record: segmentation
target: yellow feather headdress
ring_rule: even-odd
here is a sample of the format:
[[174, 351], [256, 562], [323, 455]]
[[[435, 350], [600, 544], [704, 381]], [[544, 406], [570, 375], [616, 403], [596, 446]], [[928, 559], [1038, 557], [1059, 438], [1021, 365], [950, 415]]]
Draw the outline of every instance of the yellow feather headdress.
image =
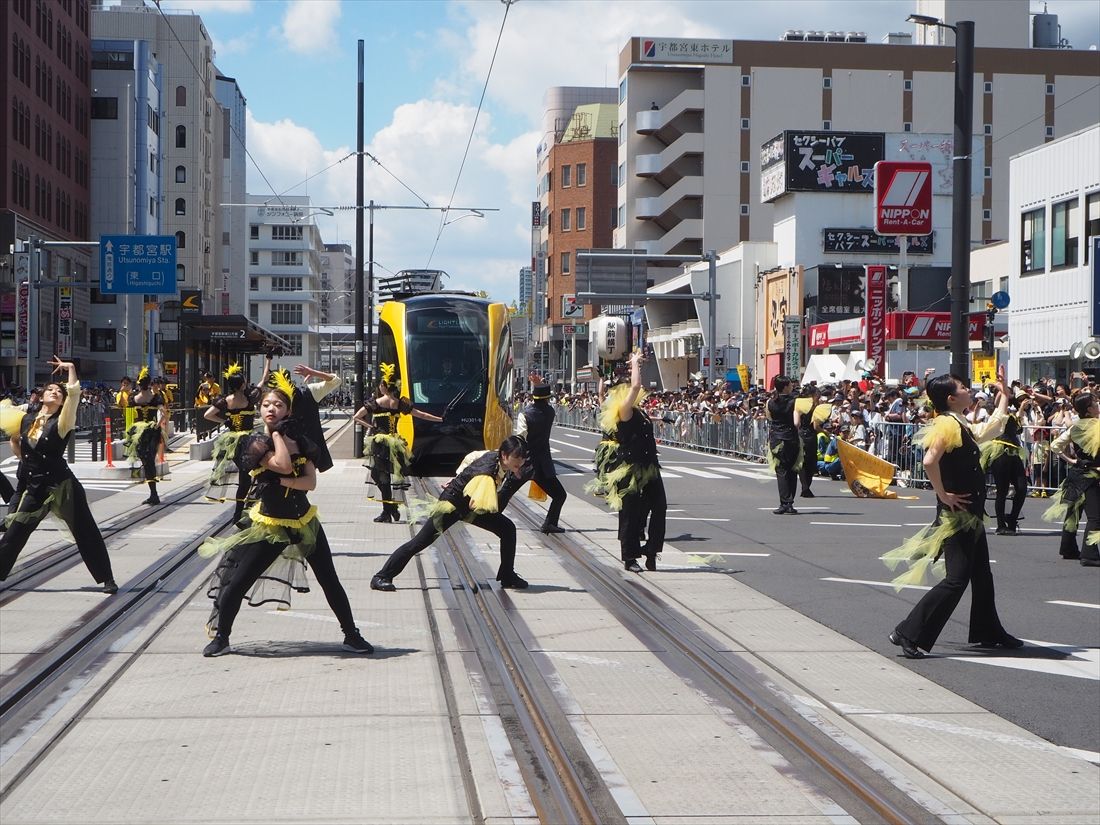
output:
[[272, 370], [268, 383], [269, 387], [280, 391], [285, 394], [290, 402], [293, 403], [294, 393], [294, 387], [290, 379], [288, 370]]
[[223, 374], [223, 377], [227, 379], [242, 373], [242, 366], [238, 363], [234, 363], [229, 365]]
[[395, 365], [390, 363], [380, 363], [379, 366], [382, 382], [386, 384], [392, 384], [395, 372]]
[[147, 366], [143, 366], [139, 372], [137, 378], [138, 382], [145, 380], [149, 377], [149, 370]]

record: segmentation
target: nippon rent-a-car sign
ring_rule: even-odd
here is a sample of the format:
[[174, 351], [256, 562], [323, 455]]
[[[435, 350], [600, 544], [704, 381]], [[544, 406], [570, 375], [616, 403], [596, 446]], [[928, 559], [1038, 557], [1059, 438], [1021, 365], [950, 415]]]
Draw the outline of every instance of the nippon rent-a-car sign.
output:
[[928, 162], [910, 162], [878, 161], [874, 168], [875, 231], [881, 235], [929, 235], [932, 231], [932, 167]]

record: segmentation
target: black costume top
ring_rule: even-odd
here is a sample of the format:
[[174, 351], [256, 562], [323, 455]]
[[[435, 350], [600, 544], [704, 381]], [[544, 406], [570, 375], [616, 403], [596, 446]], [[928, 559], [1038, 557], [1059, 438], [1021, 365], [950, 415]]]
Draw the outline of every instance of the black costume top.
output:
[[[305, 390], [295, 387], [291, 416], [300, 423], [303, 434], [311, 443], [315, 451], [312, 459], [318, 472], [325, 472], [333, 466], [333, 461], [324, 438], [324, 434], [320, 419], [319, 405], [313, 391], [314, 384], [309, 384]], [[329, 393], [341, 383], [337, 378], [333, 383]], [[328, 386], [328, 383], [317, 383], [318, 391]]]
[[770, 399], [767, 404], [767, 410], [770, 421], [769, 434], [769, 441], [773, 444], [782, 441], [798, 440], [798, 432], [794, 424], [794, 409], [795, 397], [790, 394], [783, 394]]
[[142, 403], [131, 402], [131, 406], [135, 411], [135, 421], [149, 423], [156, 423], [158, 419], [158, 413], [160, 408], [165, 405], [164, 397], [159, 393], [155, 393], [150, 400]]
[[555, 410], [546, 400], [537, 400], [524, 407], [516, 434], [524, 438], [528, 446], [528, 460], [534, 472], [544, 477], [554, 477], [556, 473], [550, 447], [550, 433], [554, 423], [556, 414]]
[[259, 511], [261, 515], [277, 519], [297, 520], [308, 514], [311, 508], [306, 491], [283, 487], [279, 479], [286, 477], [298, 477], [306, 463], [311, 460], [314, 452], [313, 444], [303, 434], [290, 432], [289, 428], [285, 435], [296, 442], [299, 451], [291, 455], [293, 471], [288, 475], [278, 473], [263, 466], [260, 461], [275, 450], [273, 441], [269, 435], [254, 435], [249, 438], [245, 451], [245, 465], [253, 473], [259, 501]]
[[1007, 415], [1005, 426], [1002, 433], [995, 441], [1007, 444], [1014, 447], [1020, 447], [1020, 433], [1021, 429], [1019, 420], [1016, 414], [1011, 413]]
[[458, 473], [446, 486], [440, 494], [439, 500], [451, 503], [460, 517], [466, 517], [471, 511], [469, 498], [463, 492], [466, 486], [476, 475], [488, 475], [494, 479], [497, 489], [497, 511], [502, 513], [512, 496], [531, 478], [526, 472], [520, 479], [501, 465], [499, 450], [490, 450], [476, 458]]
[[72, 433], [61, 436], [58, 426], [60, 411], [47, 418], [38, 431], [37, 441], [32, 444], [30, 436], [32, 429], [39, 420], [35, 414], [26, 414], [20, 423], [20, 445], [22, 456], [20, 472], [25, 478], [28, 484], [55, 484], [74, 476], [65, 458], [65, 450]]
[[231, 409], [228, 405], [228, 396], [221, 396], [214, 401], [212, 405], [224, 419], [229, 430], [233, 432], [249, 432], [254, 428], [256, 415], [256, 407], [260, 398], [260, 388], [252, 387], [243, 392], [246, 398], [246, 407], [238, 409]]
[[955, 422], [961, 431], [961, 445], [945, 451], [942, 455], [939, 464], [943, 488], [949, 492], [970, 496], [970, 502], [965, 508], [976, 516], [984, 516], [984, 503], [987, 495], [986, 482], [986, 474], [980, 463], [980, 449], [969, 427], [953, 415], [944, 414]]
[[389, 409], [380, 405], [376, 398], [370, 398], [364, 401], [364, 405], [371, 420], [374, 435], [396, 435], [399, 416], [403, 414], [411, 414], [413, 407], [408, 398], [399, 398], [397, 409]]
[[808, 444], [816, 444], [817, 431], [814, 425], [813, 416], [813, 412], [818, 403], [814, 402], [809, 410], [801, 414], [798, 430], [801, 439]]
[[629, 419], [619, 421], [615, 438], [619, 442], [620, 458], [637, 469], [659, 466], [658, 454], [652, 421], [641, 408], [636, 407]]

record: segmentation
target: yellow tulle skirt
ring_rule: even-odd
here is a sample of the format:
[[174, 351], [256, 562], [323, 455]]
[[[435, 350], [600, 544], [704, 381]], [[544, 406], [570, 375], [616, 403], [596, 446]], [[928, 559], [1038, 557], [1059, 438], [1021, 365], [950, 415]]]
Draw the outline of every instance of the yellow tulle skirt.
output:
[[927, 585], [943, 579], [946, 573], [945, 564], [942, 555], [945, 542], [958, 533], [966, 531], [978, 534], [985, 529], [984, 518], [967, 511], [954, 511], [942, 510], [934, 522], [921, 530], [898, 547], [880, 557], [888, 568], [894, 571], [903, 566], [907, 569], [891, 581], [898, 591], [909, 585]]

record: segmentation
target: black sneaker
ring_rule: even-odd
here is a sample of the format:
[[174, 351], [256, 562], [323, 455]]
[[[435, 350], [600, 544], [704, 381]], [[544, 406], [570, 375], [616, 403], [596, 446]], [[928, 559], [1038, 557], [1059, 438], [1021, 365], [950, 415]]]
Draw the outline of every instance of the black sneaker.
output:
[[357, 630], [350, 633], [345, 633], [342, 648], [346, 651], [361, 654], [370, 654], [374, 652], [373, 646], [365, 640]]
[[113, 578], [109, 578], [103, 583], [102, 592], [109, 595], [113, 595], [117, 593], [119, 588]]
[[203, 650], [203, 657], [216, 657], [224, 654], [230, 652], [230, 646], [228, 638], [219, 634], [214, 637], [206, 646]]
[[389, 580], [376, 575], [371, 579], [370, 586], [371, 589], [385, 592], [395, 592], [397, 587]]
[[529, 583], [513, 572], [511, 574], [498, 578], [501, 588], [510, 589], [528, 589]]
[[629, 572], [638, 573], [644, 572], [642, 567], [638, 563], [636, 559], [631, 559], [631, 560], [624, 562], [624, 569]]

